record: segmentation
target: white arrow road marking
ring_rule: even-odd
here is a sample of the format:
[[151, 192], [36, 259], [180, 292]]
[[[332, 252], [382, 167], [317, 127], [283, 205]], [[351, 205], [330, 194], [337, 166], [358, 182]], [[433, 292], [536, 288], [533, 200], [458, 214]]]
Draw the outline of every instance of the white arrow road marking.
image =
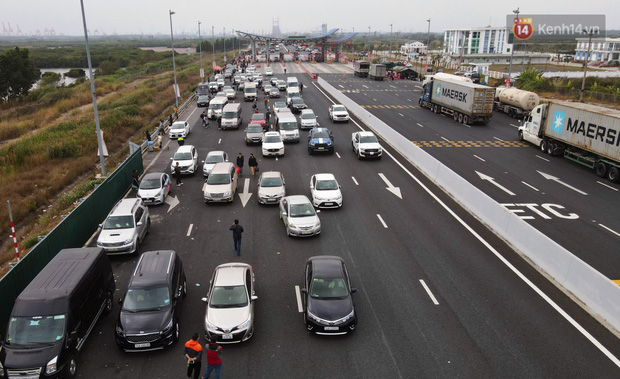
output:
[[555, 181], [558, 183], [583, 195], [587, 195], [587, 193], [580, 190], [568, 184], [563, 182], [557, 177], [544, 173], [540, 171], [536, 171], [540, 174], [546, 179]]
[[435, 305], [439, 305], [439, 304], [435, 297], [426, 284], [423, 279], [419, 279], [420, 282]]
[[301, 298], [300, 289], [298, 285], [296, 285], [295, 288], [297, 302], [298, 310], [301, 314], [303, 311], [303, 310]]
[[391, 192], [395, 195], [401, 199], [402, 199], [401, 191], [400, 191], [399, 187], [394, 187], [391, 183], [385, 176], [385, 175], [381, 173], [377, 173], [386, 184], [387, 185], [386, 189]]
[[170, 195], [166, 197], [165, 202], [165, 203], [169, 205], [169, 207], [167, 213], [168, 213], [179, 204], [180, 204], [180, 200], [179, 202], [178, 197], [175, 197]]
[[495, 182], [493, 178], [489, 176], [484, 174], [477, 171], [475, 171], [482, 180], [486, 180], [500, 189], [512, 196], [515, 196], [515, 193], [514, 193], [501, 185], [500, 184]]
[[244, 188], [243, 193], [239, 193], [239, 196], [242, 202], [243, 207], [245, 207], [248, 201], [251, 197], [252, 193], [249, 193], [250, 182], [250, 178], [246, 178], [244, 181]]

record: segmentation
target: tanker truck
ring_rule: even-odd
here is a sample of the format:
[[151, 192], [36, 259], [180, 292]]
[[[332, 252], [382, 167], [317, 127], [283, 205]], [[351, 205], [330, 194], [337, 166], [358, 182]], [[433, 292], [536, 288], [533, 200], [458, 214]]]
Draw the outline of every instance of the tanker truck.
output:
[[501, 87], [496, 89], [494, 105], [494, 109], [506, 113], [511, 117], [521, 119], [535, 107], [539, 104], [539, 96], [533, 92], [521, 90], [513, 87], [508, 88]]
[[518, 128], [519, 139], [527, 141], [539, 147], [541, 151], [553, 156], [562, 155], [566, 158], [595, 170], [596, 174], [600, 177], [605, 177], [612, 182], [617, 182], [620, 178], [620, 111], [576, 102], [555, 101], [549, 103], [541, 104], [534, 108], [524, 119], [524, 124]]

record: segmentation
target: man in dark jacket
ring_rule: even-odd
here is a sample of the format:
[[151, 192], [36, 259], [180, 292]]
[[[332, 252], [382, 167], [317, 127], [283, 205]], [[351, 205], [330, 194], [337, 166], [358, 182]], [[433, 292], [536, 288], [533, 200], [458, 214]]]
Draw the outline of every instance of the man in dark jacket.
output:
[[244, 162], [244, 157], [241, 152], [240, 154], [239, 152], [236, 162], [238, 168], [239, 166], [239, 175], [242, 175]]
[[176, 162], [176, 166], [174, 168], [174, 175], [176, 179], [176, 185], [179, 186], [183, 184], [181, 180], [181, 167], [179, 166], [179, 162]]
[[213, 335], [210, 342], [207, 347], [207, 362], [208, 364], [207, 369], [204, 375], [204, 379], [208, 379], [212, 371], [215, 370], [215, 379], [219, 379], [222, 365], [222, 361], [221, 357], [222, 347], [216, 343], [217, 341]]
[[234, 249], [237, 253], [237, 256], [240, 256], [242, 234], [244, 230], [242, 226], [240, 225], [239, 224], [239, 220], [235, 219], [233, 225], [229, 228], [233, 233]]
[[187, 377], [191, 378], [193, 371], [193, 379], [198, 379], [200, 375], [201, 366], [202, 346], [198, 341], [199, 337], [199, 333], [194, 333], [191, 340], [187, 341], [185, 345], [184, 353], [187, 360]]

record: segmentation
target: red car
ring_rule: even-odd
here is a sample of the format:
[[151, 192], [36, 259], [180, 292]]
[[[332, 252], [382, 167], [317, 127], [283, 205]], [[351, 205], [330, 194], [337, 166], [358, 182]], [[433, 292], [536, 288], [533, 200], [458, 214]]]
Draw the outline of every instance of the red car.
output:
[[266, 123], [265, 113], [253, 113], [251, 117], [251, 124], [258, 124], [262, 127], [264, 128]]

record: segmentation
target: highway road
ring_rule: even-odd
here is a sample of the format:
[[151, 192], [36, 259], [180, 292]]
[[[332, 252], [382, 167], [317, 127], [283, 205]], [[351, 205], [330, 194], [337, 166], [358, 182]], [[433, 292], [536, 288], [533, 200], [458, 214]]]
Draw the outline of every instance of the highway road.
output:
[[[195, 144], [202, 159], [210, 150], [225, 150], [233, 161], [239, 151], [245, 155], [246, 165], [238, 190], [252, 194], [245, 206], [238, 195], [233, 204], [204, 204], [201, 191], [203, 175], [184, 178], [184, 186], [174, 187], [167, 204], [151, 208], [152, 228], [141, 250], [176, 249], [184, 263], [190, 292], [182, 305], [180, 342], [163, 351], [129, 354], [115, 348], [114, 323], [120, 307], [97, 324], [80, 357], [79, 378], [139, 377], [168, 378], [184, 376], [183, 343], [196, 331], [202, 334], [205, 305], [199, 299], [204, 296], [215, 265], [237, 260], [253, 265], [257, 281], [256, 330], [250, 342], [224, 346], [222, 375], [226, 378], [320, 378], [503, 377], [618, 377], [619, 339], [581, 309], [429, 181], [402, 157], [386, 155], [380, 160], [358, 161], [350, 149], [350, 134], [359, 129], [356, 122], [333, 125], [326, 114], [330, 101], [304, 73], [296, 75], [306, 87], [302, 93], [306, 102], [318, 115], [320, 124], [334, 130], [336, 149], [335, 155], [307, 155], [304, 130], [300, 144], [286, 144], [284, 158], [261, 158], [259, 146], [245, 146], [242, 129], [226, 131], [201, 128], [195, 107], [181, 115], [193, 126], [185, 144]], [[359, 289], [354, 298], [359, 319], [357, 330], [349, 336], [331, 338], [308, 335], [298, 308], [295, 286], [302, 285], [303, 266], [308, 257], [321, 254], [340, 255], [347, 263], [353, 286]], [[288, 194], [308, 194], [311, 174], [331, 171], [342, 185], [344, 207], [320, 212], [323, 233], [316, 237], [304, 239], [287, 238], [276, 207], [260, 206], [256, 200], [256, 178], [251, 176], [246, 162], [251, 152], [258, 158], [261, 171], [280, 170], [285, 176]], [[138, 257], [111, 257], [117, 284], [117, 297], [122, 296]], [[176, 148], [176, 142], [167, 142], [168, 149], [148, 155], [149, 171], [169, 171], [169, 160]], [[235, 255], [229, 226], [236, 217], [244, 228], [241, 258]], [[299, 72], [300, 66], [287, 62], [288, 74]], [[273, 64], [276, 75], [284, 78], [282, 64]], [[399, 188], [402, 198], [385, 189], [390, 185]], [[247, 121], [251, 106], [240, 99]]]
[[538, 148], [527, 142], [518, 140], [516, 128], [520, 123], [504, 114], [496, 112], [488, 125], [476, 125], [466, 126], [455, 122], [451, 116], [434, 114], [427, 109], [418, 107], [421, 83], [409, 81], [373, 81], [367, 78], [337, 75], [321, 76], [355, 101], [498, 202], [579, 257], [612, 280], [620, 279], [620, 257], [617, 253], [620, 242], [620, 219], [618, 211], [620, 185], [597, 177], [594, 171], [560, 157], [552, 157], [540, 152]]

